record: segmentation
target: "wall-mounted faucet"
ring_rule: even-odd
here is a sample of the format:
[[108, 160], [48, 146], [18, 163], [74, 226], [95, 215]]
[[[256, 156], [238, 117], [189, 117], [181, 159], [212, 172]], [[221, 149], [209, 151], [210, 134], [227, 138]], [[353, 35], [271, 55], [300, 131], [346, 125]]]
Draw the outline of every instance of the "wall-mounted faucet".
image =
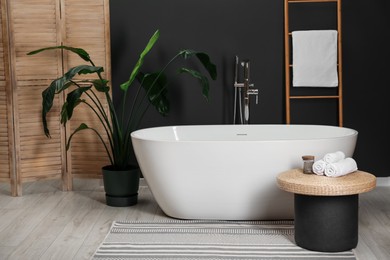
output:
[[[250, 115], [249, 110], [250, 106], [250, 96], [253, 95], [256, 97], [256, 104], [258, 104], [258, 89], [255, 89], [253, 83], [250, 83], [250, 64], [249, 60], [245, 60], [240, 63], [237, 55], [235, 58], [235, 76], [234, 87], [235, 91], [234, 112], [234, 119], [233, 123], [236, 124], [237, 104], [238, 101], [239, 110], [238, 112], [240, 117], [239, 118], [241, 124], [248, 124]], [[243, 83], [238, 83], [239, 77], [239, 63], [243, 69]]]

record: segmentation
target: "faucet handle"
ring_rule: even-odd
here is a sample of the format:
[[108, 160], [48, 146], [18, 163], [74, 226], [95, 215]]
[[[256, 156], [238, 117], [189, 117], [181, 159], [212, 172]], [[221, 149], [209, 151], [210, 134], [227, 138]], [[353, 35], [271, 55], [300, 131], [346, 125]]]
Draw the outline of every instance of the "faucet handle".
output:
[[[256, 97], [256, 104], [258, 104], [258, 89], [248, 89], [247, 94], [250, 95], [255, 95]], [[252, 83], [251, 85], [253, 85]]]

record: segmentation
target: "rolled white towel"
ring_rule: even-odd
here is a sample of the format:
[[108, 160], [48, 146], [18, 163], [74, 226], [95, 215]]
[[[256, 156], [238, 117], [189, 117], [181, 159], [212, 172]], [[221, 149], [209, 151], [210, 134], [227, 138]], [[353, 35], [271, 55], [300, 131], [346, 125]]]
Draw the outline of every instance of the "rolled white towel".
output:
[[333, 163], [339, 161], [343, 159], [345, 159], [345, 155], [342, 151], [338, 151], [336, 152], [324, 154], [326, 155], [323, 158], [323, 160], [327, 163]]
[[326, 165], [325, 169], [324, 174], [329, 177], [337, 177], [345, 175], [353, 172], [357, 170], [357, 165], [356, 161], [352, 158], [349, 157], [334, 163], [330, 163]]
[[315, 161], [312, 167], [313, 172], [318, 175], [324, 175], [325, 168], [327, 164], [322, 158], [321, 160], [319, 160]]

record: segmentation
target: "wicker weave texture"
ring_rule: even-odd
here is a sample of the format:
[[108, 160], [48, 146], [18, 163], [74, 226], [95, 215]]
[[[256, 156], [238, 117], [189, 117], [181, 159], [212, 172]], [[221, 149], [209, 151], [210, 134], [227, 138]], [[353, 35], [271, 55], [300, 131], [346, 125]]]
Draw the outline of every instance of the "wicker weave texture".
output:
[[376, 186], [376, 177], [369, 173], [362, 171], [358, 171], [339, 177], [334, 177], [320, 176], [313, 174], [304, 174], [301, 169], [294, 169], [280, 173], [277, 178], [277, 184], [279, 188], [288, 192], [306, 195], [323, 196], [335, 196], [359, 194], [373, 190]]

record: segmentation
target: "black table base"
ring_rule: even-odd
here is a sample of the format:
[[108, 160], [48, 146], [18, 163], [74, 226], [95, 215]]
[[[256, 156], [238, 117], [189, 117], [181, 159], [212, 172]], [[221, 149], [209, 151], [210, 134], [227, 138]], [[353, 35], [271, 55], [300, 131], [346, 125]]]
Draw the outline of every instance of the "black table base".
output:
[[312, 196], [295, 194], [295, 241], [297, 245], [303, 248], [315, 251], [330, 252], [338, 252], [350, 250], [356, 247], [358, 242], [358, 194], [345, 196]]

